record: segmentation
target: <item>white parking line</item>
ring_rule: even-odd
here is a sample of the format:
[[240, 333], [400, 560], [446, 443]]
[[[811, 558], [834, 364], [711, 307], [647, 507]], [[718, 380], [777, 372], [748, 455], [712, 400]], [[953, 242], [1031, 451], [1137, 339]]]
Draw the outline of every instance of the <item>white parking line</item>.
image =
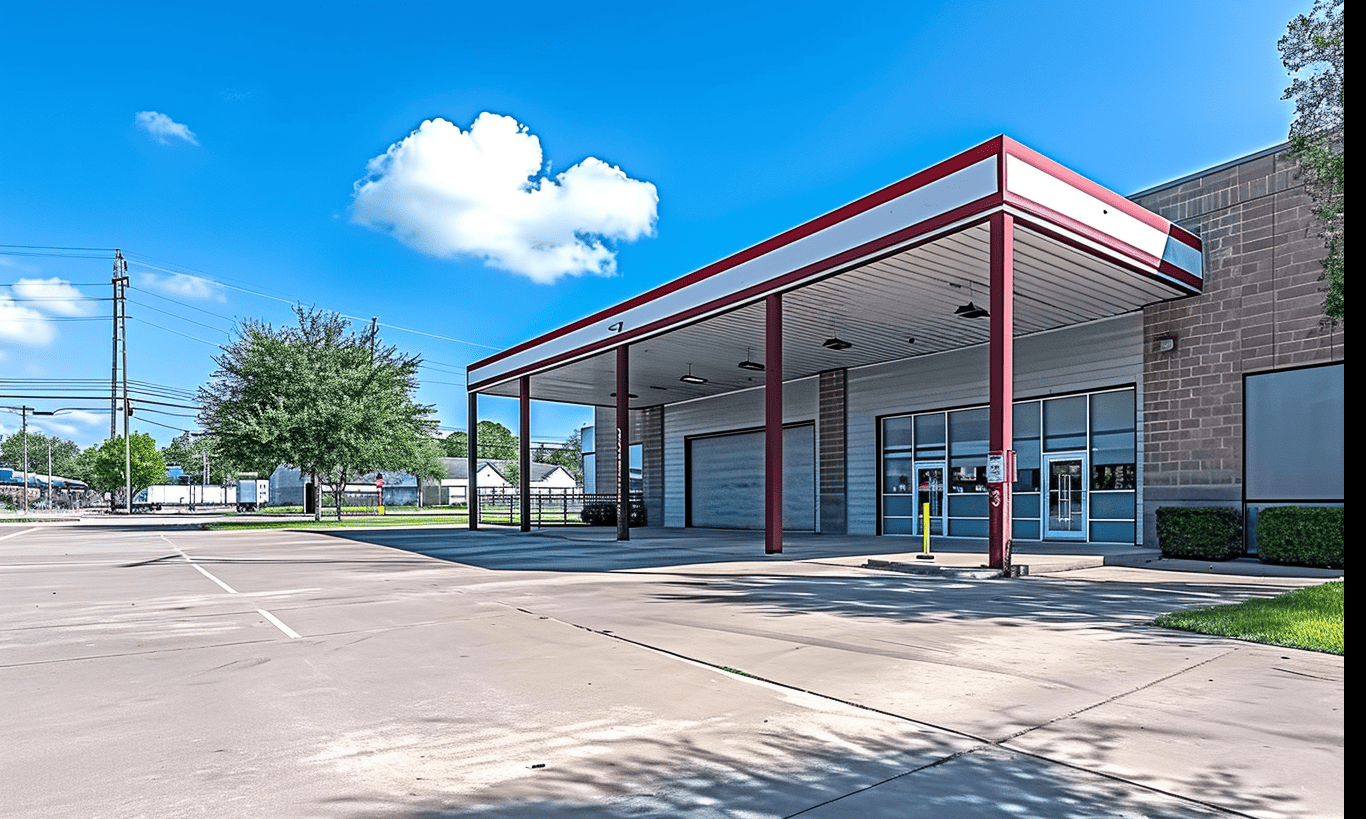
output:
[[31, 528], [22, 530], [1, 536], [0, 537], [0, 541], [6, 540], [6, 539], [37, 530], [42, 527], [33, 527]]
[[238, 592], [194, 562], [192, 558], [167, 538], [163, 535], [158, 535], [163, 539], [193, 567], [206, 577], [218, 585], [230, 594], [237, 594]]
[[238, 592], [191, 560], [187, 555], [186, 559], [190, 561], [190, 565], [222, 588], [227, 592], [231, 594], [237, 594]]
[[291, 639], [298, 639], [302, 636], [290, 628], [268, 611], [259, 608], [257, 611]]

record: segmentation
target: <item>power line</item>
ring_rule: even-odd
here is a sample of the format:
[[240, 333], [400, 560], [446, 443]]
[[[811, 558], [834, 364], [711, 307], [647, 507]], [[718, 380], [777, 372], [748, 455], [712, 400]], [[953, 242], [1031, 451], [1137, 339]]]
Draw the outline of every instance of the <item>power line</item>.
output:
[[203, 323], [144, 303], [133, 299], [129, 299], [130, 302], [154, 311], [209, 329], [226, 334], [230, 332], [221, 328]]
[[131, 319], [161, 330], [168, 332], [214, 347], [223, 347], [222, 343], [210, 341], [195, 337], [148, 321], [135, 316], [127, 316]]

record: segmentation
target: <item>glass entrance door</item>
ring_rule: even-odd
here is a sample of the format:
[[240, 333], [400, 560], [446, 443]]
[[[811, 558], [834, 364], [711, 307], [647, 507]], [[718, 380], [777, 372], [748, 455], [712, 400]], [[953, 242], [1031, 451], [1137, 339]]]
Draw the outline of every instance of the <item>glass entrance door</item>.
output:
[[1044, 535], [1046, 539], [1085, 540], [1087, 519], [1085, 481], [1086, 477], [1085, 456], [1081, 454], [1060, 454], [1044, 456], [1047, 479], [1047, 503], [1044, 520], [1045, 528]]
[[917, 521], [915, 532], [924, 535], [924, 523], [925, 505], [929, 504], [929, 533], [933, 536], [940, 536], [944, 534], [945, 509], [945, 465], [941, 463], [918, 463], [915, 468], [917, 488], [917, 503], [915, 512]]

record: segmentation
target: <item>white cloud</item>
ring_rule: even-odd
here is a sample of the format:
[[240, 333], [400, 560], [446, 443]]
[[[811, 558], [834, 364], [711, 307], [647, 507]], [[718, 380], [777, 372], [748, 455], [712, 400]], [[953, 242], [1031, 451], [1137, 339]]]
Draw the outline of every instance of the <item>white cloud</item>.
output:
[[85, 316], [95, 314], [95, 304], [84, 297], [78, 290], [63, 279], [53, 278], [24, 278], [17, 281], [12, 287], [13, 294], [21, 299], [33, 299], [32, 308], [46, 313], [67, 316]]
[[49, 344], [56, 336], [55, 328], [45, 315], [23, 304], [18, 304], [8, 295], [0, 295], [0, 341], [9, 341], [33, 347], [40, 347]]
[[162, 277], [152, 273], [145, 273], [140, 275], [141, 284], [156, 290], [189, 298], [222, 302], [226, 301], [222, 286], [208, 279], [181, 273], [172, 273]]
[[487, 265], [523, 275], [539, 283], [552, 283], [565, 275], [614, 275], [617, 255], [611, 243], [654, 235], [658, 198], [654, 184], [629, 178], [622, 170], [591, 156], [552, 178], [542, 173], [543, 157], [539, 139], [513, 118], [485, 112], [465, 131], [443, 119], [430, 120], [367, 164], [367, 176], [355, 184], [351, 212], [355, 222], [374, 229], [389, 231], [402, 242], [426, 254], [443, 258], [461, 256], [483, 259]]
[[160, 143], [168, 144], [168, 137], [182, 140], [196, 146], [199, 144], [195, 135], [186, 125], [176, 122], [166, 115], [155, 111], [140, 111], [135, 114], [135, 123], [157, 138]]

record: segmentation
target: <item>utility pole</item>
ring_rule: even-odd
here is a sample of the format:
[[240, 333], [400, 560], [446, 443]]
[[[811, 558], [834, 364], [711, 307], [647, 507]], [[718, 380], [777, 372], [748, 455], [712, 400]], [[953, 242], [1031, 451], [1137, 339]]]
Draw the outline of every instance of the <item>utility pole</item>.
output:
[[28, 450], [27, 427], [26, 421], [27, 417], [27, 412], [30, 408], [26, 406], [21, 406], [21, 423], [23, 446], [23, 458], [24, 482], [22, 494], [23, 496], [23, 515], [29, 514], [28, 491], [30, 477]]
[[[116, 321], [113, 372], [111, 379], [111, 413], [114, 409], [113, 395], [118, 385], [120, 343], [122, 349], [123, 435], [125, 442], [125, 472], [126, 512], [131, 515], [132, 511], [131, 480], [131, 444], [129, 438], [129, 418], [132, 413], [128, 395], [127, 362], [126, 297], [126, 290], [129, 280], [127, 273], [127, 264], [119, 249], [115, 248], [114, 277], [113, 276]], [[115, 433], [115, 418], [111, 415], [111, 439]]]
[[123, 262], [123, 255], [117, 247], [113, 252], [113, 277], [109, 282], [113, 287], [113, 327], [109, 333], [112, 341], [112, 350], [109, 354], [109, 438], [116, 434], [116, 423], [119, 423], [119, 276], [123, 276], [119, 264]]

